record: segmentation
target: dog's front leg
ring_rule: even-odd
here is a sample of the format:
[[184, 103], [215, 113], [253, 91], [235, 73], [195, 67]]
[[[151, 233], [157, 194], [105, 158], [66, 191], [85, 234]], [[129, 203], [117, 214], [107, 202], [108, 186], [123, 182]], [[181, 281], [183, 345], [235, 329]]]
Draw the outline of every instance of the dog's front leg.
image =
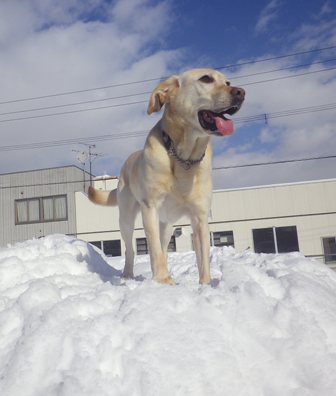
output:
[[157, 209], [153, 206], [142, 205], [142, 213], [143, 223], [149, 249], [151, 266], [154, 279], [161, 283], [175, 284], [174, 283], [168, 271], [167, 264], [167, 260], [166, 253], [163, 251], [160, 238], [160, 231], [159, 218], [158, 214]]
[[199, 282], [202, 284], [209, 284], [211, 279], [210, 276], [210, 267], [209, 263], [210, 245], [210, 241], [208, 221], [207, 216], [203, 215], [192, 219], [193, 237], [194, 247], [196, 255], [197, 262], [199, 274]]

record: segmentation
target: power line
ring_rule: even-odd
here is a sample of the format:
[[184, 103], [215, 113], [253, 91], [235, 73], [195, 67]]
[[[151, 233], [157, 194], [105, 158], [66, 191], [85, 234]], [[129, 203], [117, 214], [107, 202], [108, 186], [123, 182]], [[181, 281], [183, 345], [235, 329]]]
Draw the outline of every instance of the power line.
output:
[[[56, 105], [43, 107], [28, 109], [13, 111], [8, 112], [0, 113], [0, 116], [24, 113], [36, 111], [40, 111], [66, 107], [75, 106], [86, 104], [101, 102], [118, 99], [122, 99], [147, 94], [151, 94], [150, 90], [147, 92], [138, 93], [132, 94], [123, 95], [112, 97], [83, 101], [71, 103]], [[123, 105], [127, 105], [128, 103], [124, 104], [120, 104]], [[138, 102], [141, 103], [143, 102]]]
[[83, 179], [79, 180], [75, 180], [59, 182], [38, 183], [34, 184], [24, 185], [20, 185], [10, 186], [12, 185], [6, 186], [0, 186], [0, 190], [3, 190], [17, 188], [21, 188], [40, 187], [45, 186], [62, 185], [73, 184], [82, 183], [80, 184], [86, 183], [90, 184], [90, 179]]
[[[37, 96], [24, 98], [1, 101], [0, 104], [5, 104], [36, 100], [54, 97], [63, 96], [93, 91], [106, 89], [132, 85], [137, 84], [150, 82], [157, 81], [167, 78], [167, 76], [162, 76], [149, 79], [145, 79], [131, 82], [118, 83], [97, 87], [78, 90], [69, 91], [51, 94]], [[292, 57], [330, 50], [336, 48], [336, 45], [327, 47], [319, 48], [310, 50], [292, 53], [271, 57], [248, 61], [242, 62], [238, 62], [235, 64], [230, 64], [223, 66], [213, 68], [219, 70], [229, 68], [240, 67], [245, 65], [264, 62]]]
[[297, 115], [331, 110], [336, 108], [336, 103], [330, 103], [326, 104], [294, 109], [290, 109], [282, 111], [269, 113], [263, 113], [251, 116], [241, 117], [235, 119], [235, 123], [241, 124], [242, 123], [261, 121], [268, 120], [268, 119], [285, 117]]
[[112, 105], [98, 107], [85, 109], [72, 110], [68, 111], [55, 113], [38, 115], [24, 117], [14, 118], [10, 119], [0, 120], [0, 123], [3, 123], [17, 121], [34, 119], [41, 118], [56, 116], [86, 112], [100, 110], [102, 110], [110, 108], [114, 108], [131, 105], [139, 104], [148, 103], [148, 99], [143, 101], [139, 101]]
[[[214, 167], [211, 169], [215, 171], [218, 170], [224, 170], [240, 168], [262, 166], [268, 166], [273, 165], [290, 163], [311, 161], [318, 160], [335, 159], [336, 155], [327, 155], [329, 156], [310, 157], [306, 158], [292, 159], [265, 162], [234, 165], [218, 167]], [[3, 190], [17, 188], [25, 188], [46, 186], [59, 185], [63, 185], [81, 183], [81, 184], [86, 183], [90, 184], [90, 179], [86, 179], [73, 180], [60, 182], [60, 181], [56, 182], [38, 183], [33, 184], [0, 186], [0, 190]], [[117, 177], [98, 177], [93, 180], [96, 181], [104, 181], [114, 179]]]
[[[149, 134], [147, 130], [139, 130], [141, 131], [126, 132], [112, 133], [103, 135], [99, 135], [87, 137], [74, 137], [76, 138], [58, 140], [41, 142], [37, 142], [21, 144], [16, 145], [0, 146], [0, 152], [22, 150], [33, 149], [37, 149], [83, 143], [92, 143], [101, 141], [122, 139], [127, 138], [133, 138]], [[336, 108], [336, 103], [325, 104], [301, 108], [293, 109], [270, 113], [264, 113], [242, 117], [235, 118], [235, 124], [242, 124], [267, 120], [275, 118], [286, 117], [316, 112], [332, 110]]]
[[106, 135], [94, 136], [84, 138], [82, 137], [52, 141], [41, 142], [29, 143], [17, 145], [4, 146], [0, 146], [0, 151], [13, 151], [18, 150], [33, 149], [62, 146], [64, 145], [77, 144], [87, 143], [101, 141], [119, 139], [130, 137], [130, 138], [144, 135], [148, 134], [148, 129], [147, 131], [136, 131], [127, 133], [111, 134]]
[[300, 162], [310, 161], [317, 160], [333, 159], [336, 158], [336, 155], [330, 155], [328, 156], [312, 157], [308, 158], [294, 159], [285, 160], [273, 161], [257, 163], [243, 164], [228, 166], [217, 167], [213, 167], [212, 170], [223, 170], [241, 168], [249, 167], [264, 166], [289, 163]]
[[333, 58], [329, 59], [318, 61], [307, 63], [296, 65], [288, 66], [275, 69], [269, 70], [243, 75], [234, 76], [236, 77], [232, 80], [235, 80], [239, 78], [243, 78], [255, 76], [260, 75], [273, 73], [281, 71], [294, 69], [304, 67], [306, 67], [318, 64], [324, 63], [335, 62], [336, 58]]
[[221, 69], [239, 67], [245, 65], [264, 62], [273, 60], [282, 59], [289, 57], [299, 56], [300, 55], [304, 55], [316, 52], [319, 52], [336, 48], [336, 45], [332, 46], [314, 49], [305, 51], [286, 54], [273, 57], [258, 59], [253, 61], [239, 62], [235, 64], [227, 65], [215, 68], [216, 70]]
[[[143, 92], [116, 96], [99, 99], [88, 100], [70, 103], [49, 106], [27, 109], [6, 112], [0, 113], [0, 116], [27, 113], [35, 111], [41, 111], [61, 108], [81, 105], [101, 102], [105, 102], [111, 100], [121, 99], [128, 98], [136, 96], [147, 95], [151, 94], [151, 91], [147, 91]], [[286, 70], [297, 69], [295, 68], [311, 66], [317, 64], [326, 63], [336, 61], [336, 58], [332, 58], [321, 61], [289, 66], [287, 67], [279, 68], [266, 71], [254, 73], [244, 75], [236, 76], [233, 80], [240, 78], [245, 78], [253, 76], [268, 74]], [[245, 84], [246, 85], [250, 85], [254, 82]], [[315, 71], [311, 71], [313, 72], [308, 73], [315, 73]], [[298, 74], [294, 75], [298, 77]], [[255, 82], [255, 83], [259, 83], [259, 81]], [[261, 81], [264, 82], [264, 80]]]
[[[125, 103], [116, 104], [105, 106], [83, 109], [73, 110], [55, 113], [38, 115], [22, 117], [0, 120], [0, 123], [4, 123], [9, 122], [42, 118], [56, 116], [86, 112], [120, 107], [124, 106], [140, 104], [147, 103], [147, 99], [142, 101], [138, 101]], [[257, 84], [264, 83], [291, 78], [313, 74], [334, 70], [336, 69], [336, 66], [331, 68], [323, 69], [292, 75], [279, 77], [271, 79], [265, 80], [261, 80], [253, 82], [243, 84], [242, 86], [244, 87], [248, 85], [252, 85]]]
[[300, 73], [293, 75], [279, 77], [271, 79], [256, 81], [248, 83], [245, 83], [242, 85], [243, 87], [256, 84], [265, 83], [282, 80], [285, 79], [298, 77], [308, 75], [324, 72], [329, 71], [335, 70], [336, 68], [336, 67], [331, 67], [333, 68], [329, 68], [312, 71], [308, 72]]

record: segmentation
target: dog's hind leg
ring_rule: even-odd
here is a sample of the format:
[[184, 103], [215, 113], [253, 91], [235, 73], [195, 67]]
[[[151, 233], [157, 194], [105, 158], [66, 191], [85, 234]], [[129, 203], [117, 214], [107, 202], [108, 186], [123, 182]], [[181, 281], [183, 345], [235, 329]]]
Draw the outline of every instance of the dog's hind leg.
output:
[[120, 194], [118, 197], [119, 213], [120, 216], [119, 221], [121, 234], [125, 244], [125, 264], [123, 272], [123, 277], [128, 278], [134, 278], [134, 274], [133, 270], [134, 264], [134, 254], [133, 239], [134, 225], [136, 216], [139, 211], [139, 207], [138, 203], [134, 200], [133, 196], [124, 194]]

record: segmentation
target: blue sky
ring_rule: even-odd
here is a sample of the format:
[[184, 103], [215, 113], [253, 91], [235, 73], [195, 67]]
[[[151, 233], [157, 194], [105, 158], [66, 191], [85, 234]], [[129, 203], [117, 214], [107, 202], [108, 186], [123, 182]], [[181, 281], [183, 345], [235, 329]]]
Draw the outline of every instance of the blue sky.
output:
[[[179, 45], [186, 48], [196, 58], [208, 57], [213, 66], [219, 66], [234, 63], [246, 58], [262, 57], [269, 53], [273, 54], [279, 52], [285, 53], [291, 51], [295, 45], [295, 33], [298, 28], [306, 24], [319, 24], [320, 21], [324, 23], [335, 18], [335, 9], [330, 8], [332, 3], [322, 0], [284, 0], [270, 1], [266, 0], [246, 1], [239, 0], [235, 1], [223, 1], [219, 0], [201, 1], [183, 0], [175, 3], [174, 12], [177, 23], [169, 41], [169, 46]], [[330, 12], [326, 12], [329, 3]], [[326, 10], [321, 14], [324, 6]]]
[[[332, 155], [336, 154], [335, 124], [336, 112], [332, 106], [325, 110], [326, 105], [336, 103], [336, 61], [336, 5], [330, 0], [211, 1], [171, 0], [167, 1], [133, 0], [106, 1], [102, 0], [81, 1], [77, 0], [1, 0], [0, 5], [0, 70], [2, 77], [0, 84], [0, 125], [2, 140], [0, 147], [0, 173], [73, 164], [81, 166], [74, 151], [86, 150], [84, 143], [95, 143], [97, 153], [103, 154], [93, 162], [94, 173], [118, 175], [123, 161], [133, 151], [143, 146], [146, 132], [156, 121], [158, 116], [146, 116], [146, 105], [149, 95], [158, 80], [143, 82], [199, 66], [214, 67], [243, 64], [235, 67], [221, 69], [235, 84], [243, 86], [247, 91], [246, 101], [241, 111], [234, 117], [237, 121], [234, 135], [229, 138], [213, 138], [215, 167]], [[336, 160], [322, 160], [298, 163], [213, 171], [215, 189], [335, 177]], [[283, 117], [244, 123], [238, 122], [243, 118], [260, 114], [273, 115], [277, 112], [317, 107], [325, 111], [309, 111]], [[279, 57], [288, 54], [300, 53], [327, 47], [333, 48], [289, 57]], [[111, 85], [130, 82], [137, 83], [111, 87]], [[265, 63], [260, 61], [266, 58], [273, 58]]]

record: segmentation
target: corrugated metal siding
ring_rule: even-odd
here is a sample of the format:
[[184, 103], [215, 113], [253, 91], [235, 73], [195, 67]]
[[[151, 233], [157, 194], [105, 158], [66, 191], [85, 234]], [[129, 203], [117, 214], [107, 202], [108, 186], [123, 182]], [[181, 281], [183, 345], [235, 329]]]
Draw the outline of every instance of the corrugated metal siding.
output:
[[219, 191], [213, 194], [212, 215], [218, 221], [240, 221], [250, 219], [273, 217], [278, 217], [292, 215], [310, 215], [318, 213], [336, 212], [336, 206], [335, 192], [336, 184], [335, 179], [321, 182], [308, 182], [299, 184], [270, 186], [261, 187], [254, 189]]
[[[73, 165], [67, 167], [55, 168], [31, 171], [0, 175], [0, 246], [4, 246], [8, 244], [32, 238], [36, 238], [50, 234], [55, 233], [76, 234], [76, 228], [75, 197], [75, 191], [84, 191], [83, 174], [82, 170]], [[56, 195], [67, 195], [68, 220], [64, 221], [59, 221], [40, 223], [15, 225], [15, 200], [37, 197], [54, 196]]]

